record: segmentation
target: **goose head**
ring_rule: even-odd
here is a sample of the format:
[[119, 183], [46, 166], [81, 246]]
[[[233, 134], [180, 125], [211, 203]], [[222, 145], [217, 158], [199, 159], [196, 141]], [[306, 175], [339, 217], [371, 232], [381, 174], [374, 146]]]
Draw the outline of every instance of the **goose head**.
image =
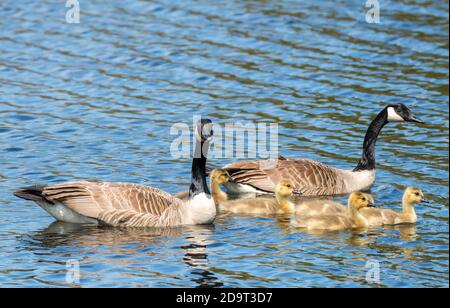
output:
[[360, 192], [356, 192], [351, 194], [348, 201], [349, 202], [349, 206], [352, 207], [357, 210], [368, 207], [373, 207], [374, 205], [374, 201], [373, 197], [369, 194]]
[[424, 124], [424, 122], [416, 117], [412, 112], [406, 105], [400, 103], [398, 104], [392, 104], [387, 106], [387, 121], [390, 122], [411, 122], [415, 123]]
[[197, 132], [196, 136], [198, 141], [204, 142], [211, 141], [214, 134], [213, 126], [213, 122], [209, 119], [202, 119], [198, 122], [197, 127]]
[[213, 126], [213, 122], [209, 119], [202, 119], [198, 121], [194, 134], [195, 134], [196, 143], [194, 159], [200, 159], [198, 158], [206, 159], [207, 153], [208, 155], [209, 146], [212, 140], [214, 133]]
[[408, 204], [427, 203], [428, 201], [426, 200], [424, 195], [421, 189], [413, 187], [409, 187], [405, 190], [404, 197], [404, 201], [408, 203]]
[[211, 181], [212, 181], [220, 185], [223, 184], [227, 183], [230, 179], [230, 175], [229, 174], [226, 170], [220, 169], [216, 169], [212, 171], [210, 175]]
[[289, 180], [281, 180], [277, 185], [275, 191], [277, 196], [284, 198], [288, 198], [291, 197], [295, 190], [295, 186], [293, 182]]

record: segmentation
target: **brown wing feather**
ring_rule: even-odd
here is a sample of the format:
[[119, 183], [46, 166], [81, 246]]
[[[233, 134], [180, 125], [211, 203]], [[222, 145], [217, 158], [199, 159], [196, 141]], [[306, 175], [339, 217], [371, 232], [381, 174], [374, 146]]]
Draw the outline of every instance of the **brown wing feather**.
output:
[[237, 183], [250, 185], [260, 190], [274, 193], [276, 184], [283, 179], [287, 179], [292, 180], [304, 196], [333, 195], [341, 193], [344, 189], [344, 182], [339, 177], [336, 169], [315, 161], [299, 159], [285, 159], [277, 161], [275, 164], [269, 164], [265, 161], [255, 162], [242, 162], [228, 165], [224, 168], [229, 171], [233, 181]]
[[75, 182], [46, 187], [42, 193], [49, 201], [59, 201], [68, 207], [80, 214], [89, 217], [101, 220], [109, 224], [116, 225], [131, 225], [140, 226], [145, 223], [152, 225], [162, 218], [170, 219], [167, 216], [167, 210], [181, 205], [182, 201], [161, 190], [146, 186], [134, 184], [118, 183]]

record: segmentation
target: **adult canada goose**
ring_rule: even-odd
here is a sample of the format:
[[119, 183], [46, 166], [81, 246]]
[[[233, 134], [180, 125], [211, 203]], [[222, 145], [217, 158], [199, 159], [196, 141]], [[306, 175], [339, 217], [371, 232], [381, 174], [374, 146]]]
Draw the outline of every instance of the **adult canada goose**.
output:
[[276, 198], [251, 198], [228, 201], [220, 204], [218, 208], [222, 211], [234, 213], [257, 214], [274, 214], [293, 213], [295, 210], [295, 205], [290, 200], [291, 197], [295, 189], [294, 184], [289, 180], [281, 180], [276, 187]]
[[231, 181], [225, 185], [230, 192], [235, 193], [273, 193], [277, 182], [284, 178], [292, 180], [303, 196], [317, 196], [346, 194], [357, 191], [364, 191], [370, 189], [375, 180], [375, 147], [377, 139], [383, 127], [390, 122], [407, 122], [424, 123], [413, 115], [410, 109], [402, 104], [392, 104], [383, 109], [376, 117], [370, 125], [365, 136], [362, 157], [354, 171], [337, 169], [315, 161], [303, 159], [291, 159], [281, 158], [277, 160], [272, 160], [249, 162], [239, 162], [230, 164], [223, 167], [231, 174]]
[[[210, 174], [210, 180], [211, 194], [215, 202], [216, 206], [223, 202], [228, 201], [228, 195], [222, 191], [220, 185], [224, 184], [228, 182], [230, 177], [227, 171], [220, 169], [214, 169]], [[176, 194], [175, 197], [185, 201], [189, 200], [189, 191], [183, 191]]]
[[413, 223], [417, 223], [417, 216], [414, 207], [415, 204], [422, 202], [427, 202], [422, 191], [420, 189], [412, 187], [408, 187], [405, 191], [402, 199], [403, 203], [403, 211], [399, 213], [389, 209], [372, 209], [367, 208], [361, 210], [361, 214], [368, 220], [371, 226], [392, 225], [400, 224]]
[[357, 192], [350, 195], [348, 201], [348, 210], [347, 214], [324, 215], [308, 216], [304, 216], [298, 215], [293, 219], [292, 224], [294, 227], [305, 228], [309, 230], [321, 230], [334, 231], [353, 228], [364, 228], [369, 227], [369, 223], [365, 217], [360, 212], [361, 209], [368, 207], [372, 207], [374, 203], [373, 197], [365, 193]]
[[211, 224], [216, 218], [216, 208], [207, 186], [206, 179], [206, 157], [210, 141], [213, 135], [212, 124], [210, 120], [204, 119], [198, 122], [196, 130], [196, 148], [192, 166], [192, 180], [189, 195], [189, 201], [184, 202], [159, 189], [142, 185], [121, 183], [75, 182], [67, 183], [51, 186], [36, 186], [18, 190], [15, 195], [21, 198], [34, 201], [55, 218], [60, 221], [75, 223], [105, 224], [112, 226], [137, 227], [167, 227], [184, 225]]

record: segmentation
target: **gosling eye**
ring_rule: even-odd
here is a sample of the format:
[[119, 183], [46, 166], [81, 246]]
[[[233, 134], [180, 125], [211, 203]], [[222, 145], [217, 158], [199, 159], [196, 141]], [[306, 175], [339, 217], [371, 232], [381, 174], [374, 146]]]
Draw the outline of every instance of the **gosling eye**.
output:
[[367, 200], [364, 196], [362, 199], [362, 201], [366, 201]]
[[416, 196], [420, 196], [420, 193], [416, 192], [415, 194]]

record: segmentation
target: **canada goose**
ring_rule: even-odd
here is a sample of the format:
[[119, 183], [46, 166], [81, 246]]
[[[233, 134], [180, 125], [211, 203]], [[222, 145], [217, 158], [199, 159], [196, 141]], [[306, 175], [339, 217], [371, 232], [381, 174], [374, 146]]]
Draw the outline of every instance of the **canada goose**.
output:
[[339, 203], [335, 202], [331, 200], [314, 200], [310, 201], [303, 202], [296, 206], [296, 214], [306, 216], [326, 215], [337, 214], [347, 214], [347, 208], [343, 205]]
[[414, 207], [415, 204], [422, 202], [427, 202], [422, 191], [420, 189], [412, 187], [408, 187], [405, 191], [403, 197], [403, 211], [399, 213], [389, 209], [371, 209], [367, 208], [361, 210], [361, 214], [368, 220], [371, 226], [392, 225], [408, 223], [417, 223], [417, 216]]
[[348, 201], [348, 207], [347, 214], [326, 215], [308, 216], [302, 216], [298, 215], [293, 219], [292, 224], [294, 227], [305, 228], [309, 230], [320, 230], [335, 231], [344, 229], [368, 227], [369, 223], [365, 217], [361, 215], [360, 210], [366, 207], [372, 207], [374, 203], [373, 197], [365, 193], [358, 192], [350, 194]]
[[337, 169], [315, 161], [303, 159], [288, 159], [281, 157], [277, 160], [270, 160], [250, 162], [239, 162], [230, 164], [223, 167], [231, 174], [231, 181], [224, 186], [231, 192], [235, 194], [252, 192], [253, 193], [273, 193], [277, 182], [282, 179], [288, 179], [292, 180], [303, 196], [317, 196], [346, 194], [357, 191], [366, 191], [372, 186], [375, 180], [375, 147], [377, 139], [383, 127], [390, 122], [407, 122], [424, 123], [413, 115], [410, 109], [402, 104], [392, 104], [384, 108], [377, 116], [370, 125], [365, 136], [362, 157], [354, 171]]
[[220, 204], [218, 208], [222, 211], [234, 213], [259, 214], [274, 214], [293, 213], [295, 210], [295, 205], [290, 200], [295, 188], [291, 180], [281, 180], [276, 187], [276, 198], [251, 198], [228, 201]]
[[206, 157], [210, 141], [213, 135], [212, 122], [203, 118], [198, 124], [196, 130], [196, 148], [192, 166], [192, 178], [188, 202], [184, 202], [159, 189], [142, 185], [121, 183], [75, 182], [49, 186], [36, 186], [18, 190], [15, 195], [21, 198], [34, 201], [55, 218], [60, 221], [74, 223], [104, 224], [112, 226], [137, 227], [164, 227], [201, 224], [211, 224], [216, 218], [216, 208], [210, 194], [206, 181]]

